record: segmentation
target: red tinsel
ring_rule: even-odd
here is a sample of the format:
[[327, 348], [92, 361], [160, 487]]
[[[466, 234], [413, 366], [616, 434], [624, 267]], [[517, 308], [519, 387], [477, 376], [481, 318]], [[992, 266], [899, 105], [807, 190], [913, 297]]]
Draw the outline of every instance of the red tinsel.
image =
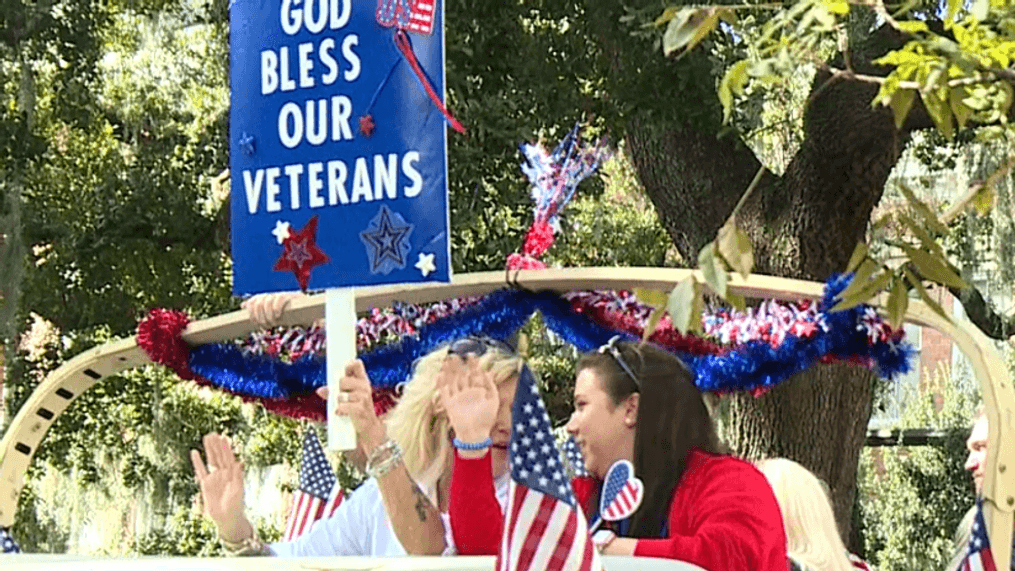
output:
[[[656, 329], [650, 338], [652, 342], [670, 349], [693, 355], [721, 354], [727, 350], [717, 344], [692, 335], [683, 335], [673, 328], [668, 317], [664, 317], [659, 323]], [[590, 298], [584, 297], [573, 297], [571, 301], [572, 309], [577, 313], [585, 314], [598, 324], [629, 333], [640, 338], [644, 331], [643, 320], [625, 313], [611, 310], [600, 304], [590, 303]]]
[[519, 270], [540, 269], [545, 269], [545, 264], [538, 260], [527, 255], [523, 255], [516, 253], [512, 253], [507, 260], [507, 269]]
[[142, 348], [153, 362], [163, 365], [175, 372], [181, 379], [197, 381], [202, 384], [207, 382], [190, 371], [189, 362], [190, 348], [181, 336], [189, 322], [189, 318], [182, 312], [176, 310], [154, 309], [138, 324], [137, 339], [138, 346]]
[[[146, 353], [153, 362], [167, 367], [182, 379], [192, 381], [202, 386], [215, 386], [206, 379], [194, 373], [189, 366], [190, 347], [181, 337], [189, 322], [189, 318], [182, 312], [174, 310], [154, 309], [138, 324], [137, 343]], [[261, 399], [237, 394], [246, 402], [260, 402], [269, 412], [292, 418], [301, 418], [317, 421], [326, 421], [326, 402], [314, 393], [310, 393], [282, 399]], [[380, 388], [373, 391], [374, 408], [379, 417], [398, 402], [393, 390], [389, 388]], [[214, 387], [219, 390], [226, 390], [219, 387]]]
[[522, 252], [526, 255], [537, 258], [545, 252], [554, 241], [554, 234], [553, 229], [547, 222], [538, 220], [533, 222], [525, 238]]

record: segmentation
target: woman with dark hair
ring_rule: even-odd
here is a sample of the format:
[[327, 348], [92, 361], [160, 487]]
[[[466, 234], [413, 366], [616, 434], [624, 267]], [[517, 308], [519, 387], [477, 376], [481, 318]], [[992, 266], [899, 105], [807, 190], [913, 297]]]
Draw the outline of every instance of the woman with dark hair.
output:
[[[693, 375], [677, 357], [651, 344], [636, 344], [615, 339], [579, 361], [574, 394], [575, 410], [566, 427], [581, 450], [589, 476], [573, 480], [575, 494], [589, 521], [596, 520], [602, 479], [616, 460], [630, 460], [644, 485], [644, 501], [629, 519], [607, 524], [607, 539], [596, 539], [603, 554], [661, 557], [685, 561], [713, 571], [784, 571], [788, 569], [786, 537], [778, 504], [764, 476], [751, 464], [724, 454], [701, 394], [693, 382]], [[489, 501], [477, 502], [476, 492], [492, 488], [492, 477], [482, 458], [465, 457], [460, 452], [456, 455], [449, 510], [455, 540], [460, 554], [496, 554], [503, 515], [475, 508], [492, 505]], [[452, 426], [457, 416], [449, 411]]]

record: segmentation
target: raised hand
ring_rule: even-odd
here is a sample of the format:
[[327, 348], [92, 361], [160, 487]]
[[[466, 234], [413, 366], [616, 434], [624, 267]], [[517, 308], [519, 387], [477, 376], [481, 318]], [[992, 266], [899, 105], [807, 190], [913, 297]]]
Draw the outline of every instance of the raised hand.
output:
[[203, 442], [208, 461], [206, 466], [197, 450], [191, 450], [191, 459], [197, 481], [201, 491], [206, 513], [215, 523], [221, 537], [228, 541], [239, 541], [253, 536], [253, 529], [245, 515], [243, 472], [243, 465], [236, 460], [228, 438], [212, 433], [204, 436]]
[[[362, 361], [357, 359], [347, 364], [340, 385], [341, 389], [335, 411], [336, 414], [350, 417], [357, 435], [357, 441], [363, 453], [369, 456], [373, 450], [387, 439], [386, 431], [382, 422], [377, 416], [374, 408], [371, 385]], [[323, 398], [327, 398], [327, 386], [317, 390], [317, 394]]]
[[499, 404], [498, 391], [491, 372], [482, 368], [477, 358], [470, 355], [464, 360], [456, 356], [452, 356], [445, 360], [438, 375], [437, 382], [439, 398], [445, 410], [457, 438], [464, 442], [473, 443], [481, 442], [490, 436], [497, 419]]

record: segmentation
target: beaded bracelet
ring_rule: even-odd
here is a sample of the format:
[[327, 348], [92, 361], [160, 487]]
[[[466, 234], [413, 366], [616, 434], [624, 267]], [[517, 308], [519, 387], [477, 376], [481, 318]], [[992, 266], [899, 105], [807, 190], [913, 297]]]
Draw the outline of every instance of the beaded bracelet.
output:
[[264, 542], [259, 538], [255, 528], [252, 536], [236, 542], [229, 541], [221, 537], [219, 538], [222, 545], [228, 555], [235, 556], [271, 556], [272, 552]]
[[[372, 451], [367, 461], [365, 469], [366, 473], [371, 477], [378, 479], [392, 470], [402, 458], [402, 452], [396, 441], [389, 439]], [[382, 458], [386, 453], [387, 457]]]
[[492, 446], [492, 438], [488, 437], [483, 441], [476, 443], [469, 443], [461, 441], [459, 438], [455, 437], [452, 441], [454, 447], [460, 450], [471, 451], [477, 451]]

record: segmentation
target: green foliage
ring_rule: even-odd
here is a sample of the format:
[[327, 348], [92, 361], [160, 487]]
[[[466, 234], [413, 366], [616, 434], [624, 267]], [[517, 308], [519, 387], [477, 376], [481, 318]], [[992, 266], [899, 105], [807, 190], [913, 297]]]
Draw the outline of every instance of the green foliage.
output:
[[978, 397], [963, 390], [962, 384], [943, 367], [925, 380], [925, 392], [907, 395], [898, 428], [927, 428], [945, 431], [947, 436], [941, 445], [916, 447], [866, 448], [862, 453], [858, 481], [861, 510], [868, 560], [879, 569], [887, 571], [906, 571], [914, 569], [941, 569], [953, 553], [953, 535], [960, 520], [973, 503], [972, 480], [963, 467], [966, 456], [965, 443], [971, 424], [971, 419]]

